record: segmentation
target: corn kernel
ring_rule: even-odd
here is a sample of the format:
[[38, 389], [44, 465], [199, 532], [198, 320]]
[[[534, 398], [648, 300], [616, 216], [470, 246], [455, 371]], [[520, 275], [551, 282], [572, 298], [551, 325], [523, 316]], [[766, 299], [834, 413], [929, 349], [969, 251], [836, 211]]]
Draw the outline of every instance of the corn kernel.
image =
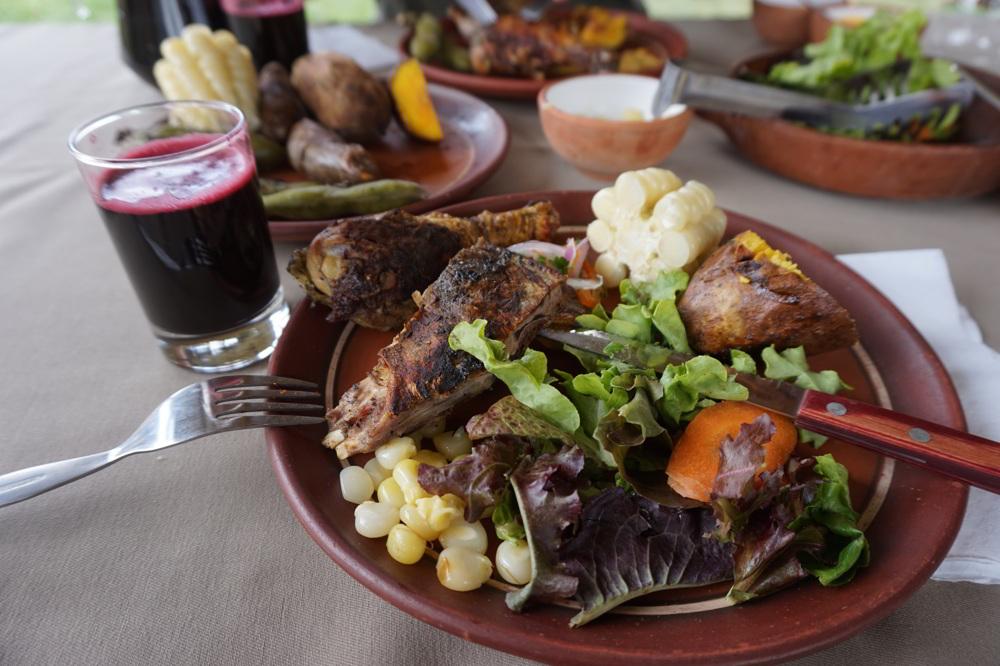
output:
[[398, 514], [400, 520], [422, 538], [427, 541], [435, 541], [441, 532], [432, 528], [425, 517], [421, 513], [418, 509], [415, 504], [408, 503], [400, 508]]
[[451, 462], [458, 462], [468, 457], [470, 455], [468, 454], [462, 454], [460, 455], [455, 457]]
[[527, 584], [531, 579], [531, 565], [530, 552], [525, 540], [521, 539], [516, 542], [504, 541], [497, 547], [496, 558], [496, 569], [503, 579], [513, 584], [520, 585]]
[[435, 449], [444, 456], [447, 460], [452, 461], [459, 455], [471, 453], [472, 443], [463, 426], [452, 433], [441, 433], [433, 436], [433, 441]]
[[395, 437], [376, 449], [375, 456], [381, 466], [387, 469], [394, 469], [397, 464], [401, 461], [410, 458], [416, 454], [417, 448], [412, 438], [408, 437]]
[[384, 537], [390, 532], [391, 528], [399, 522], [399, 512], [393, 505], [366, 501], [359, 505], [355, 510], [355, 530], [363, 536], [370, 538]]
[[391, 477], [391, 469], [387, 469], [381, 466], [376, 458], [374, 457], [364, 464], [364, 469], [372, 479], [374, 487], [378, 487], [384, 479]]
[[397, 524], [390, 529], [386, 543], [387, 549], [391, 557], [402, 564], [413, 564], [417, 562], [424, 556], [426, 541], [409, 527], [402, 524]]
[[442, 548], [461, 547], [482, 554], [486, 553], [488, 542], [486, 531], [478, 520], [470, 524], [460, 517], [451, 522], [447, 529], [443, 530], [439, 537]]
[[441, 496], [432, 496], [425, 498], [419, 498], [415, 503], [418, 511], [431, 528], [440, 533], [451, 525], [452, 521], [461, 515], [461, 509]]
[[374, 485], [372, 479], [366, 471], [361, 467], [352, 465], [342, 469], [339, 477], [341, 492], [344, 499], [355, 504], [359, 504], [371, 499], [371, 496], [374, 491]]
[[425, 449], [417, 452], [412, 459], [436, 467], [441, 467], [447, 464], [448, 462], [446, 458], [438, 452]]
[[458, 547], [451, 547], [443, 550], [439, 555], [436, 567], [438, 579], [446, 588], [457, 591], [469, 591], [479, 588], [484, 582], [490, 578], [492, 571], [492, 564], [488, 558], [483, 555], [470, 550]]
[[430, 496], [420, 485], [418, 478], [419, 461], [409, 458], [401, 461], [393, 468], [392, 476], [396, 481], [403, 493], [406, 503], [414, 503], [417, 499]]
[[378, 502], [392, 505], [399, 509], [406, 503], [403, 493], [395, 479], [391, 478], [387, 478], [378, 486], [377, 493]]

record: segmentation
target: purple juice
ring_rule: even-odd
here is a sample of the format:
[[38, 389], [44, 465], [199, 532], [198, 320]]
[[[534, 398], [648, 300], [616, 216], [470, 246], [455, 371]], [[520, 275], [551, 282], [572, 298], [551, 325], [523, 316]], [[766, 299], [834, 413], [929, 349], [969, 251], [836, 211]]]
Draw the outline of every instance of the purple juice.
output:
[[270, 61], [277, 61], [290, 70], [295, 59], [309, 52], [305, 18], [302, 0], [221, 0], [221, 6], [227, 17], [230, 30], [240, 43], [248, 47], [251, 52], [255, 67], [259, 70]]
[[[279, 282], [266, 220], [251, 156], [235, 145], [186, 162], [143, 167], [121, 172], [108, 171], [99, 186], [97, 202], [109, 233], [151, 324], [168, 333], [196, 336], [219, 332], [245, 323], [263, 310], [275, 296]], [[169, 155], [203, 146], [220, 136], [212, 134], [192, 134], [152, 141], [120, 157], [128, 159]]]

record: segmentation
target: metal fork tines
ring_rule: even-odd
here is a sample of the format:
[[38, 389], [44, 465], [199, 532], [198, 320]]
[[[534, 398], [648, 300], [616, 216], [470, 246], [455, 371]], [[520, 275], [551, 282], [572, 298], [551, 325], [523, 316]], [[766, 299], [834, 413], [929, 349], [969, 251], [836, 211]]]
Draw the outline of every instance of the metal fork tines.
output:
[[664, 69], [654, 103], [654, 115], [659, 116], [672, 104], [682, 103], [697, 109], [725, 111], [755, 116], [781, 118], [840, 129], [870, 130], [929, 116], [934, 109], [946, 108], [955, 103], [964, 108], [971, 104], [976, 94], [973, 84], [965, 78], [947, 88], [898, 95], [869, 104], [857, 105], [835, 102], [811, 95], [760, 84], [723, 77], [694, 73], [669, 62]]
[[24, 500], [97, 471], [129, 455], [162, 449], [213, 434], [249, 428], [323, 424], [321, 396], [315, 384], [301, 380], [270, 376], [238, 375], [213, 378], [193, 384], [178, 391], [161, 403], [124, 443], [105, 452], [68, 460], [40, 465], [0, 476], [0, 507]]

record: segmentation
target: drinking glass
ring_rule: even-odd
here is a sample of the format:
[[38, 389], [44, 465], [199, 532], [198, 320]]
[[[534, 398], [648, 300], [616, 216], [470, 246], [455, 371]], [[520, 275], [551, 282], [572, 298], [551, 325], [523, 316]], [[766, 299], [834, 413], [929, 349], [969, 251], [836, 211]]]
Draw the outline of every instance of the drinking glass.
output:
[[227, 18], [227, 25], [239, 42], [250, 49], [255, 66], [258, 70], [271, 61], [277, 61], [290, 70], [295, 59], [309, 52], [303, 0], [220, 0], [220, 5]]
[[159, 345], [170, 362], [201, 372], [221, 372], [243, 367], [270, 355], [289, 317], [276, 266], [244, 115], [237, 107], [222, 102], [178, 101], [143, 105], [108, 114], [79, 126], [69, 137], [69, 145]]

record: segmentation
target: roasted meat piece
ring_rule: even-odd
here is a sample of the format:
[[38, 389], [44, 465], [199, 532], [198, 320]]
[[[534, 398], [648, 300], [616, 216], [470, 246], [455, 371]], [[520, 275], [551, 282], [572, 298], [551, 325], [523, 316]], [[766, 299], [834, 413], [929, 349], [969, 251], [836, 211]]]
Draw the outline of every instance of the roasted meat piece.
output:
[[312, 299], [331, 308], [329, 319], [335, 321], [351, 320], [365, 327], [388, 329], [400, 327], [418, 309], [411, 296], [430, 285], [460, 249], [474, 245], [480, 239], [495, 245], [505, 246], [533, 239], [548, 240], [559, 226], [559, 216], [550, 202], [542, 202], [524, 208], [500, 213], [484, 212], [472, 218], [458, 218], [438, 213], [416, 216], [397, 210], [377, 215], [345, 219], [329, 227], [316, 236], [308, 248], [296, 250], [287, 268]]
[[326, 414], [331, 429], [323, 444], [336, 450], [340, 458], [373, 450], [393, 436], [410, 433], [449, 411], [455, 405], [487, 389], [494, 379], [471, 354], [450, 349], [447, 338], [458, 323], [486, 319], [486, 336], [504, 341], [508, 354], [517, 357], [549, 322], [576, 299], [564, 275], [533, 260], [481, 241], [473, 247], [460, 250], [437, 279], [420, 297], [421, 307], [387, 348], [380, 350], [376, 365], [366, 377], [342, 395], [338, 405]]

